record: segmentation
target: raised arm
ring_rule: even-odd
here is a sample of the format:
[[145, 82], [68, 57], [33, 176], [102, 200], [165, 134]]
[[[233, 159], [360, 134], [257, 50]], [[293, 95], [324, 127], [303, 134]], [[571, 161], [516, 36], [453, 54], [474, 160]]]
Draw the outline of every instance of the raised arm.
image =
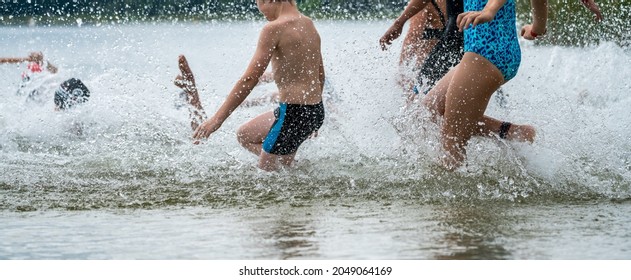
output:
[[489, 0], [482, 11], [473, 11], [462, 13], [458, 15], [457, 22], [460, 31], [470, 27], [470, 26], [474, 27], [479, 24], [485, 23], [493, 20], [498, 11], [506, 4], [506, 0]]
[[235, 85], [227, 97], [223, 104], [213, 116], [198, 127], [192, 136], [196, 139], [206, 138], [219, 129], [224, 122], [239, 106], [247, 97], [258, 83], [260, 78], [264, 73], [271, 60], [274, 51], [280, 38], [279, 33], [275, 27], [271, 25], [266, 25], [261, 32], [256, 51], [247, 69], [243, 75]]
[[[0, 58], [0, 64], [16, 64], [26, 62], [33, 62], [43, 66], [44, 62], [44, 57], [42, 53], [43, 52], [31, 52], [27, 57], [17, 58]], [[57, 67], [52, 64], [48, 61], [46, 61], [46, 66], [48, 71], [54, 74], [58, 71]]]
[[380, 39], [380, 43], [382, 50], [386, 50], [388, 45], [389, 45], [401, 35], [404, 26], [406, 22], [424, 9], [430, 1], [428, 0], [410, 0], [408, 4], [400, 16], [395, 20], [393, 24]]
[[532, 20], [532, 24], [523, 27], [520, 33], [522, 37], [529, 40], [533, 40], [537, 37], [546, 33], [546, 27], [548, 15], [548, 4], [547, 0], [531, 0], [533, 21]]

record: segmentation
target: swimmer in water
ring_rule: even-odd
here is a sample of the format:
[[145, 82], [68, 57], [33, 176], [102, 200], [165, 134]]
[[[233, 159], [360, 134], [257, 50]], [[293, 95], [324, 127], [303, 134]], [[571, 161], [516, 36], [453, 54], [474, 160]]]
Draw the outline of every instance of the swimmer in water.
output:
[[[18, 95], [26, 95], [29, 100], [39, 100], [46, 91], [47, 87], [43, 85], [46, 75], [53, 75], [58, 73], [58, 68], [48, 61], [44, 59], [42, 52], [31, 52], [27, 57], [7, 58], [0, 58], [0, 64], [16, 64], [27, 63], [27, 69], [22, 73], [21, 82], [18, 91]], [[69, 109], [77, 105], [88, 101], [91, 93], [82, 81], [76, 78], [72, 78], [65, 81], [58, 86], [54, 92], [55, 111], [60, 111]]]

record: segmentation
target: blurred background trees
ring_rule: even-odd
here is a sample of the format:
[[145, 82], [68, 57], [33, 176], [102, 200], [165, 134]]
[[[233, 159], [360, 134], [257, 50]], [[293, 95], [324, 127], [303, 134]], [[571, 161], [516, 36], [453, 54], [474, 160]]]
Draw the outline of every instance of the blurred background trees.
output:
[[[0, 0], [0, 25], [77, 25], [99, 23], [120, 23], [158, 21], [199, 21], [218, 20], [263, 19], [256, 9], [255, 0], [74, 0]], [[549, 42], [557, 44], [578, 45], [593, 43], [603, 40], [612, 41], [628, 46], [631, 38], [631, 0], [596, 0], [607, 20], [597, 25], [592, 19], [592, 15], [580, 5], [580, 0], [549, 0], [550, 10]], [[408, 1], [404, 0], [296, 0], [303, 13], [318, 19], [370, 20], [391, 19], [400, 13]], [[530, 0], [517, 0], [518, 19], [522, 23], [530, 20]]]
[[[227, 14], [231, 13], [244, 14], [256, 12], [255, 0], [129, 0], [103, 0], [99, 1], [79, 0], [2, 0], [0, 6], [3, 15], [22, 16], [48, 16], [74, 14], [99, 13], [103, 15], [109, 15], [151, 17], [169, 15], [196, 15]], [[384, 9], [399, 10], [408, 2], [404, 0], [355, 0], [351, 1], [339, 0], [297, 0], [298, 4], [303, 11], [316, 13], [325, 11], [332, 12], [337, 11], [350, 14], [372, 12]]]

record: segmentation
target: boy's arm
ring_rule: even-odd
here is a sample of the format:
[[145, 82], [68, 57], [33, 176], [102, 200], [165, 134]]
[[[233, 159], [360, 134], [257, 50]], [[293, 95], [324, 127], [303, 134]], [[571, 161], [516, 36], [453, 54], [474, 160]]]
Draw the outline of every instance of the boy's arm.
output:
[[380, 39], [380, 43], [383, 51], [387, 49], [387, 45], [389, 45], [401, 35], [404, 26], [406, 22], [424, 9], [429, 2], [429, 0], [410, 0], [408, 4], [402, 13], [395, 21], [393, 24]]
[[497, 13], [505, 4], [507, 0], [489, 0], [482, 11], [474, 11], [462, 13], [458, 15], [457, 20], [457, 24], [461, 32], [466, 29], [470, 27], [475, 27], [476, 25], [492, 21]]
[[39, 64], [42, 64], [43, 60], [43, 54], [40, 52], [31, 52], [27, 57], [15, 58], [0, 58], [0, 64], [10, 63], [11, 64], [16, 64], [26, 62], [35, 62]]
[[537, 37], [546, 33], [546, 28], [548, 13], [548, 5], [547, 0], [531, 0], [533, 21], [531, 25], [527, 25], [523, 27], [520, 33], [522, 37], [529, 40], [533, 40]]
[[274, 26], [266, 25], [263, 29], [260, 36], [256, 51], [247, 69], [243, 75], [235, 85], [227, 97], [223, 104], [213, 116], [198, 127], [192, 136], [196, 139], [205, 138], [220, 128], [223, 123], [232, 113], [247, 97], [258, 83], [260, 78], [264, 73], [271, 60], [271, 58], [279, 40], [279, 33]]

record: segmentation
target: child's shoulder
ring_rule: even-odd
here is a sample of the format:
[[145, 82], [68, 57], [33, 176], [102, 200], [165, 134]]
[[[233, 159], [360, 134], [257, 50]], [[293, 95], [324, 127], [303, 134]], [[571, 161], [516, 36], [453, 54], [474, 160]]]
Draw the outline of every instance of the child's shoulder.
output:
[[287, 29], [287, 22], [276, 20], [275, 21], [271, 21], [265, 24], [261, 30], [261, 34], [266, 35], [272, 36], [276, 35], [277, 36], [283, 33], [283, 31]]
[[276, 21], [270, 21], [265, 24], [262, 29], [263, 32], [269, 32], [281, 30], [282, 26], [282, 25], [280, 22]]
[[298, 30], [309, 30], [315, 28], [313, 21], [309, 18], [305, 16], [296, 17], [279, 19], [265, 23], [265, 25], [261, 31], [261, 35], [270, 38], [274, 38], [279, 39], [285, 35], [295, 37], [295, 35], [289, 35], [294, 33]]
[[312, 19], [308, 17], [301, 14], [298, 16], [292, 17], [280, 18], [276, 20], [268, 22], [265, 26], [264, 28], [275, 29], [284, 29], [293, 28], [297, 25], [301, 25], [308, 24], [312, 25], [313, 23]]

